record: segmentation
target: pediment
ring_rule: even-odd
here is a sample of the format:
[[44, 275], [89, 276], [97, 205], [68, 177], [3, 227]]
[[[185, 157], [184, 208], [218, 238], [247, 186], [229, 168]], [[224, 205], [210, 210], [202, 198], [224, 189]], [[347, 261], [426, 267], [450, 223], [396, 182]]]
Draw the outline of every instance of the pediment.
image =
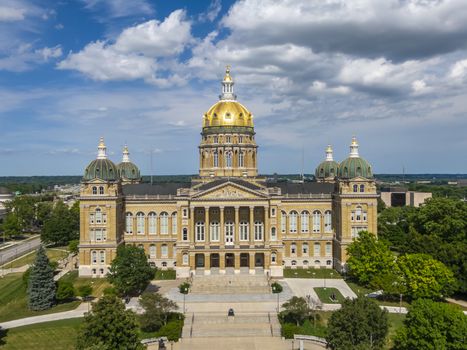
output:
[[234, 183], [226, 183], [215, 187], [201, 192], [194, 195], [193, 198], [202, 199], [217, 199], [215, 200], [228, 199], [232, 200], [239, 199], [246, 199], [263, 198], [267, 197], [264, 193], [250, 189]]

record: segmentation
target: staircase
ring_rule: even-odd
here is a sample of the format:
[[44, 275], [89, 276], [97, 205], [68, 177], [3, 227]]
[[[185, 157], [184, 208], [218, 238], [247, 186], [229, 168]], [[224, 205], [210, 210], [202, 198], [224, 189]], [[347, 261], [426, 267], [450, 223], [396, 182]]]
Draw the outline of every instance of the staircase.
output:
[[226, 313], [193, 313], [186, 315], [182, 336], [184, 338], [207, 337], [280, 337], [281, 328], [276, 313], [243, 313], [228, 317]]
[[249, 294], [247, 293], [256, 294], [267, 294], [271, 293], [270, 287], [266, 276], [262, 275], [211, 275], [209, 276], [194, 276], [191, 288], [190, 293], [207, 294]]

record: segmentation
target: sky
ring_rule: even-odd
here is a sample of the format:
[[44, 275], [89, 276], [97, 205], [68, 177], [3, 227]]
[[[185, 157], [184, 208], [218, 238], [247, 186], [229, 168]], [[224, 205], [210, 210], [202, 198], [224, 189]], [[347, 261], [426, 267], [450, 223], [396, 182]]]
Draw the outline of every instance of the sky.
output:
[[146, 174], [154, 174], [196, 174], [198, 170], [198, 149], [203, 114], [217, 101], [226, 64], [231, 66], [237, 97], [254, 115], [260, 174], [301, 172], [312, 173], [324, 156], [326, 145], [332, 144], [337, 162], [347, 158], [352, 135], [356, 136], [360, 145], [360, 155], [371, 163], [375, 173], [430, 173], [467, 173], [467, 0], [252, 0], [238, 1], [202, 0], [181, 1], [119, 0], [0, 0], [0, 176], [49, 175], [79, 175], [96, 156], [99, 137], [104, 136], [110, 159], [117, 163], [121, 161], [123, 145], [128, 144], [131, 159]]

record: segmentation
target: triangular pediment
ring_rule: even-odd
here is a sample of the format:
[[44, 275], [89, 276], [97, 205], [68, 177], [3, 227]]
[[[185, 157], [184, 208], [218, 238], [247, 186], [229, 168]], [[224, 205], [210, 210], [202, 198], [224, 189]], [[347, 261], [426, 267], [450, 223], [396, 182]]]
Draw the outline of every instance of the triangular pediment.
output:
[[238, 199], [249, 199], [260, 198], [262, 199], [268, 197], [265, 193], [247, 188], [238, 184], [231, 182], [227, 182], [206, 190], [195, 194], [192, 198], [203, 199], [229, 199], [233, 200]]

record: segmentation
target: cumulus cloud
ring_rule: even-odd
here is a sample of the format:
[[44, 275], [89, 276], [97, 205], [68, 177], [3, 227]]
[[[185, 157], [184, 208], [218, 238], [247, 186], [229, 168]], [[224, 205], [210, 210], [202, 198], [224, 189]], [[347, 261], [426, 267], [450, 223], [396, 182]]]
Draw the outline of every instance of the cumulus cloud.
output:
[[118, 18], [130, 16], [141, 15], [148, 15], [153, 14], [154, 10], [147, 0], [130, 0], [132, 1], [124, 0], [82, 0], [88, 10], [94, 11], [99, 15], [99, 19], [103, 21], [107, 20], [110, 18]]
[[54, 47], [45, 47], [41, 49], [36, 50], [36, 54], [37, 53], [43, 57], [44, 61], [48, 61], [51, 58], [57, 58], [61, 56], [62, 56], [62, 50], [60, 45], [58, 45]]
[[198, 19], [200, 22], [204, 22], [209, 21], [211, 22], [215, 20], [218, 16], [222, 9], [222, 5], [220, 0], [213, 0], [209, 6], [206, 11], [199, 14]]
[[20, 21], [24, 19], [25, 17], [25, 9], [17, 8], [12, 7], [0, 6], [0, 22], [7, 22]]

